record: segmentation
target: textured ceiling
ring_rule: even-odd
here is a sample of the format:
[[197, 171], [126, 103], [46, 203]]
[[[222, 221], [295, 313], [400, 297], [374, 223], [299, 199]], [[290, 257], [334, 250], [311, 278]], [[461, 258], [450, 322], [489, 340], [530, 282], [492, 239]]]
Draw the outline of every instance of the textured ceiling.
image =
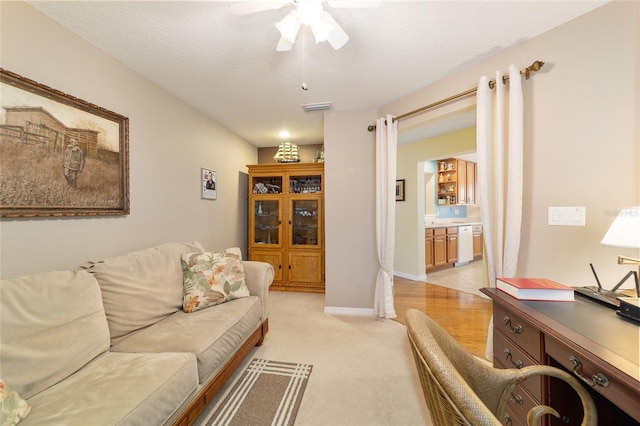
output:
[[360, 110], [380, 107], [433, 83], [452, 73], [557, 26], [606, 3], [602, 1], [383, 1], [379, 8], [332, 8], [325, 3], [325, 7], [351, 38], [341, 50], [333, 50], [327, 43], [315, 44], [309, 31], [304, 58], [304, 78], [309, 90], [303, 91], [303, 45], [301, 37], [290, 52], [275, 52], [279, 34], [273, 24], [287, 14], [291, 6], [238, 17], [230, 13], [227, 1], [28, 1], [31, 5], [126, 65], [257, 146], [273, 146], [279, 143], [278, 132], [285, 127], [291, 133], [290, 141], [300, 144], [323, 143], [322, 112], [306, 113], [301, 104], [331, 101], [335, 110]]

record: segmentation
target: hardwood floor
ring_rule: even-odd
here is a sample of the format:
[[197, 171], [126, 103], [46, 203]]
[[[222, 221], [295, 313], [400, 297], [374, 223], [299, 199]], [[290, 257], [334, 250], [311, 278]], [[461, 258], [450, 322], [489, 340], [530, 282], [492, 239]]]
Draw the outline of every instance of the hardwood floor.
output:
[[423, 282], [413, 281], [395, 276], [394, 281], [395, 310], [397, 315], [396, 321], [404, 324], [405, 312], [412, 307], [425, 313], [435, 321], [457, 340], [466, 349], [471, 353], [481, 358], [485, 357], [488, 328], [492, 312], [492, 304], [490, 300], [474, 294], [459, 291]]

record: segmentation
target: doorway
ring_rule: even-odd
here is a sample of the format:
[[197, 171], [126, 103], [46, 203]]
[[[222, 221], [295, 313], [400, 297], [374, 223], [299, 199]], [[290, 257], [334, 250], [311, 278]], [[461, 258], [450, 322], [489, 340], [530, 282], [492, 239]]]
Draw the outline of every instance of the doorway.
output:
[[[480, 295], [479, 289], [483, 287], [483, 261], [477, 258], [467, 263], [461, 262], [460, 251], [462, 243], [462, 231], [466, 230], [470, 232], [472, 227], [481, 223], [480, 208], [475, 202], [467, 204], [461, 203], [440, 205], [438, 201], [443, 196], [439, 193], [438, 176], [443, 174], [432, 171], [439, 169], [439, 161], [445, 158], [460, 160], [466, 164], [472, 163], [477, 165], [477, 156], [475, 152], [456, 153], [452, 152], [446, 152], [441, 156], [430, 158], [423, 162], [422, 170], [424, 171], [424, 230], [448, 228], [457, 228], [457, 234], [453, 236], [442, 237], [431, 239], [425, 237], [425, 279], [420, 281], [473, 294]], [[448, 250], [450, 242], [454, 246], [453, 255], [458, 259], [453, 262], [427, 270], [427, 264], [433, 265], [435, 263], [427, 261], [427, 256], [435, 256], [435, 246], [442, 247], [442, 243], [447, 245], [446, 251], [448, 256], [453, 254]], [[431, 248], [426, 246], [431, 243]], [[471, 235], [467, 235], [471, 240]]]
[[[462, 219], [467, 218], [467, 211], [475, 208], [450, 203], [448, 215], [439, 210], [437, 189], [438, 171], [434, 160], [470, 154], [474, 154], [476, 145], [475, 106], [427, 119], [423, 122], [406, 128], [400, 127], [398, 135], [397, 170], [397, 179], [406, 179], [407, 196], [405, 201], [396, 204], [394, 272], [398, 276], [419, 282], [431, 279], [432, 273], [427, 278], [426, 263], [425, 226], [432, 221]], [[452, 269], [449, 274], [462, 272], [463, 268]], [[476, 211], [470, 212], [479, 219], [479, 205]], [[442, 277], [442, 285], [452, 285]], [[425, 165], [430, 161], [431, 169], [425, 169]], [[470, 281], [482, 281], [471, 277]]]

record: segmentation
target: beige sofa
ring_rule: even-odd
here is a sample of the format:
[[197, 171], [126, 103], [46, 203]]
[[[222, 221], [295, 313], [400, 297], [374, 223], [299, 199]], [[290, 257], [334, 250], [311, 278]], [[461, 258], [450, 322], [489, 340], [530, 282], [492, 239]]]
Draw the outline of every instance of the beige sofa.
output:
[[59, 424], [72, 425], [133, 425], [192, 424], [211, 399], [255, 345], [261, 343], [268, 329], [267, 311], [268, 291], [273, 278], [273, 268], [268, 263], [241, 261], [250, 295], [190, 313], [183, 311], [183, 284], [182, 253], [204, 252], [202, 245], [195, 243], [172, 243], [84, 265], [76, 270], [49, 272], [4, 280], [0, 284], [0, 376], [10, 391], [18, 393], [32, 408], [19, 425]]

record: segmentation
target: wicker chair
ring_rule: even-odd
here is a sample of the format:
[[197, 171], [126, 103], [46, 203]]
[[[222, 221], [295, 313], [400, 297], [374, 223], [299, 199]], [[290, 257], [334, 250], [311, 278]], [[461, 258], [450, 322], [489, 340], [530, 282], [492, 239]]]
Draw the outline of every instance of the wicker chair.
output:
[[[427, 405], [435, 426], [454, 425], [500, 425], [506, 403], [517, 384], [530, 377], [543, 375], [555, 377], [565, 381], [577, 392], [581, 399], [584, 412], [582, 425], [597, 425], [597, 412], [593, 401], [584, 387], [568, 373], [554, 367], [538, 365], [525, 367], [521, 369], [496, 369], [485, 364], [464, 350], [452, 337], [425, 314], [414, 309], [406, 311], [406, 321], [407, 331]], [[556, 410], [547, 406], [536, 406], [529, 411], [527, 421], [529, 425], [538, 425], [545, 413], [560, 417]]]

